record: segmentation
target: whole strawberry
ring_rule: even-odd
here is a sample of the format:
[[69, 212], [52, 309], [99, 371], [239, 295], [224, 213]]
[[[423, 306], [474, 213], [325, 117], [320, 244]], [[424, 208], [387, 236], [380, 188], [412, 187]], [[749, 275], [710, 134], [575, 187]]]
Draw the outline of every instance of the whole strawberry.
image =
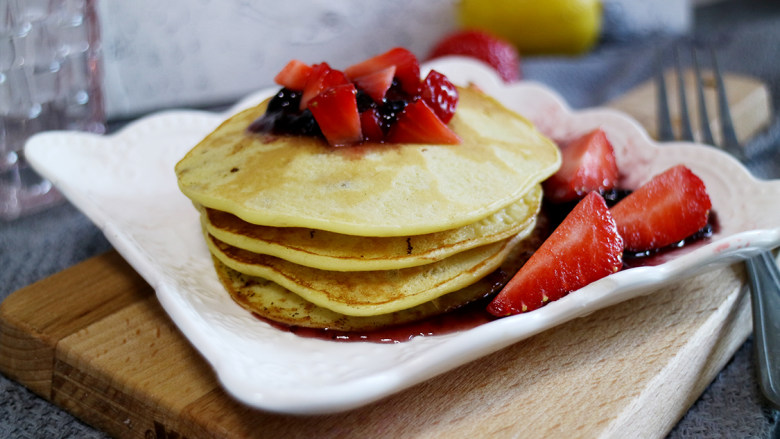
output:
[[515, 47], [506, 40], [481, 30], [460, 30], [447, 36], [438, 42], [429, 55], [429, 59], [450, 55], [457, 55], [475, 58], [484, 62], [493, 67], [505, 82], [512, 82], [521, 79], [520, 62], [520, 57]]

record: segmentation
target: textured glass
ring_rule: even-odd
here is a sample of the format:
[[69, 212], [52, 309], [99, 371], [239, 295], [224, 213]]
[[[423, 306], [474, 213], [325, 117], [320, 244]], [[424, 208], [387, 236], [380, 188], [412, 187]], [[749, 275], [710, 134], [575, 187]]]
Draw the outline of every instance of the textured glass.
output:
[[35, 133], [47, 130], [75, 130], [102, 133], [105, 129], [100, 77], [99, 36], [94, 0], [0, 0], [0, 218], [11, 219], [47, 206], [61, 199], [50, 183], [37, 176], [25, 163], [23, 149], [26, 140]]

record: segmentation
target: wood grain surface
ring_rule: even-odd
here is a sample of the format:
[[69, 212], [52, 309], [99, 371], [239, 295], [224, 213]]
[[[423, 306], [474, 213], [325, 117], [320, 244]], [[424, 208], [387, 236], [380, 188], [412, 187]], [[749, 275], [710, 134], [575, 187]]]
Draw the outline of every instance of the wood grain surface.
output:
[[[741, 264], [704, 273], [672, 286], [577, 319], [362, 408], [332, 415], [300, 416], [274, 414], [253, 409], [233, 400], [219, 385], [211, 368], [186, 340], [163, 311], [147, 283], [115, 252], [108, 252], [16, 292], [0, 304], [0, 371], [90, 424], [118, 438], [228, 438], [445, 437], [452, 438], [493, 437], [662, 437], [673, 427], [751, 332], [749, 302]], [[731, 100], [753, 99], [754, 86]]]
[[173, 325], [144, 281], [113, 251], [90, 260], [13, 294], [0, 305], [0, 370], [99, 429], [121, 438], [204, 437], [228, 438], [329, 437], [512, 437], [521, 433], [525, 437], [621, 437], [629, 431], [647, 437], [662, 436], [675, 424], [750, 333], [749, 301], [744, 288], [744, 274], [739, 265], [705, 273], [680, 284], [580, 318], [365, 407], [334, 415], [290, 416], [267, 413], [244, 406], [227, 395], [218, 384], [212, 370]]

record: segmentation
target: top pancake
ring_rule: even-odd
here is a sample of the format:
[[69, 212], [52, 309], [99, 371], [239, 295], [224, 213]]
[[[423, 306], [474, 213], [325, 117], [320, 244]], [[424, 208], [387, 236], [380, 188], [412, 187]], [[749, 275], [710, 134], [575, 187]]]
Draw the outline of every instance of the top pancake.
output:
[[226, 121], [187, 154], [175, 167], [181, 191], [194, 201], [207, 207], [231, 213], [252, 224], [280, 227], [305, 227], [358, 236], [403, 236], [437, 232], [460, 227], [479, 220], [522, 198], [530, 189], [556, 171], [560, 163], [559, 149], [523, 118], [477, 90], [460, 88], [458, 108], [449, 126], [463, 141], [458, 145], [397, 144], [369, 144], [339, 148], [330, 146], [316, 138], [297, 136], [278, 136], [248, 132], [247, 127], [265, 112], [266, 103], [239, 113]]

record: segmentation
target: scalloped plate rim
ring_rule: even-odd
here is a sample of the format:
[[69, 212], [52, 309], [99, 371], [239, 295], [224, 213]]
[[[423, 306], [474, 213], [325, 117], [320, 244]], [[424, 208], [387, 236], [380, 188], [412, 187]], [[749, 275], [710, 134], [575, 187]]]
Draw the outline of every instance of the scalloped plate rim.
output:
[[[98, 143], [108, 144], [132, 141], [134, 137], [169, 132], [173, 128], [162, 123], [202, 122], [205, 135], [226, 117], [271, 95], [275, 89], [269, 88], [249, 95], [225, 112], [216, 113], [194, 110], [168, 110], [134, 121], [116, 133], [106, 136], [69, 132], [50, 132], [36, 135], [27, 143], [26, 152], [31, 165], [52, 182], [103, 231], [120, 253], [154, 288], [163, 307], [185, 335], [213, 367], [225, 389], [244, 403], [259, 408], [284, 413], [307, 414], [338, 412], [370, 403], [564, 322], [654, 290], [698, 271], [736, 261], [764, 249], [780, 246], [780, 226], [761, 230], [747, 230], [717, 239], [660, 266], [632, 268], [612, 275], [531, 313], [504, 318], [457, 334], [418, 338], [406, 343], [372, 348], [382, 352], [437, 340], [424, 354], [377, 371], [333, 383], [323, 383], [318, 387], [305, 386], [269, 389], [247, 382], [247, 370], [241, 368], [244, 358], [229, 358], [235, 352], [221, 340], [203, 336], [210, 322], [182, 303], [183, 298], [161, 275], [154, 262], [143, 255], [144, 244], [128, 240], [120, 223], [101, 207], [101, 200], [72, 186], [70, 181], [63, 178], [57, 164], [47, 162], [46, 153], [65, 144], [86, 143], [98, 138]], [[780, 195], [780, 180], [767, 181], [757, 180], [735, 160], [708, 146], [677, 142], [658, 147], [636, 121], [615, 110], [601, 108], [573, 111], [558, 94], [539, 83], [527, 81], [506, 85], [488, 68], [480, 63], [457, 57], [434, 60], [423, 66], [423, 71], [434, 68], [454, 77], [462, 77], [460, 83], [475, 82], [489, 94], [505, 98], [522, 92], [543, 97], [541, 102], [565, 117], [567, 121], [588, 118], [622, 124], [639, 137], [638, 142], [662, 149], [681, 151], [689, 149], [720, 157], [729, 167], [739, 170], [750, 184]], [[372, 343], [336, 343], [318, 340], [301, 342], [318, 346], [325, 344], [333, 345], [332, 350], [360, 350]], [[243, 340], [229, 340], [242, 347]]]

